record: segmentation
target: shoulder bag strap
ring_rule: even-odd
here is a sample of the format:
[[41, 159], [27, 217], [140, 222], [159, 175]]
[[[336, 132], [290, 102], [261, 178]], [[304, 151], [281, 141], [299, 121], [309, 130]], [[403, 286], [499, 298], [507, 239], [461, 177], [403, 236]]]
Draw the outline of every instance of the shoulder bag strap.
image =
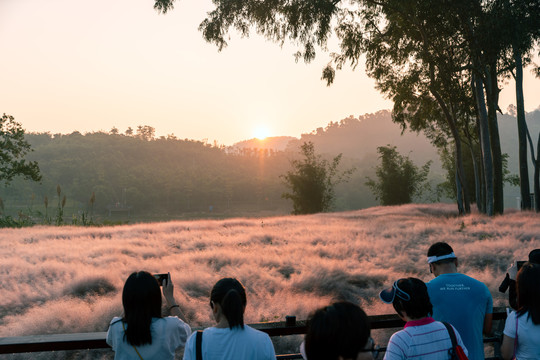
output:
[[[141, 360], [144, 360], [140, 354], [137, 349], [133, 344], [132, 346], [137, 354]], [[126, 330], [125, 325], [123, 320], [122, 319], [122, 324], [124, 332], [124, 334]]]
[[203, 332], [202, 330], [198, 330], [196, 334], [196, 360], [202, 360], [202, 338]]
[[452, 359], [456, 358], [456, 354], [457, 354], [456, 350], [457, 342], [456, 337], [454, 331], [452, 327], [449, 323], [445, 322], [442, 322], [445, 326], [446, 327], [450, 337], [452, 344], [451, 355], [451, 359]]
[[516, 331], [515, 333], [514, 344], [513, 359], [516, 359], [517, 348], [518, 342], [518, 317], [516, 313]]

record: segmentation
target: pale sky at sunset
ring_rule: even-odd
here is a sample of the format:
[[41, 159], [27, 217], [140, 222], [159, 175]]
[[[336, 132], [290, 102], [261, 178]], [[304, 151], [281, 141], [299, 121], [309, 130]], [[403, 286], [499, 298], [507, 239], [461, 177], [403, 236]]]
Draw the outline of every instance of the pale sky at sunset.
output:
[[[328, 55], [320, 52], [312, 64], [295, 63], [293, 55], [297, 48], [287, 44], [282, 48], [254, 34], [248, 39], [242, 39], [233, 32], [228, 46], [220, 54], [215, 46], [204, 41], [197, 27], [212, 8], [211, 0], [180, 0], [168, 15], [160, 15], [153, 8], [153, 0], [0, 0], [0, 113], [12, 114], [27, 131], [59, 133], [109, 131], [114, 125], [123, 133], [128, 126], [149, 125], [155, 127], [158, 136], [174, 133], [177, 137], [213, 141], [226, 145], [260, 135], [259, 128], [266, 127], [270, 136], [286, 135], [297, 136], [351, 115], [358, 115], [391, 108], [392, 104], [377, 92], [361, 65], [353, 72], [348, 68], [337, 73], [335, 83], [329, 88], [320, 80], [322, 67], [328, 62]], [[540, 105], [540, 80], [533, 78], [527, 68], [525, 83], [526, 111], [532, 111]], [[509, 103], [515, 103], [512, 83], [501, 94], [500, 108], [506, 110]]]

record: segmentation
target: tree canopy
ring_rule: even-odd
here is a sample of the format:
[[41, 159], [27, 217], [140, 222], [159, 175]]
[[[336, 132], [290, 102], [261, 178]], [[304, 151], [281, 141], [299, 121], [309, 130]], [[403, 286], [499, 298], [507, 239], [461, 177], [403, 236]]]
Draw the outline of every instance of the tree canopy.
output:
[[15, 176], [21, 176], [25, 179], [36, 181], [40, 181], [41, 177], [39, 168], [37, 162], [28, 161], [24, 158], [31, 149], [30, 145], [25, 139], [25, 132], [20, 123], [16, 122], [13, 116], [4, 113], [0, 121], [0, 181], [6, 184], [10, 183]]
[[344, 180], [346, 176], [352, 173], [353, 169], [338, 173], [338, 167], [341, 161], [342, 153], [337, 156], [330, 162], [320, 155], [316, 155], [313, 142], [304, 142], [300, 147], [302, 159], [290, 161], [293, 169], [282, 176], [286, 186], [290, 189], [290, 192], [285, 192], [282, 196], [293, 201], [293, 214], [309, 214], [329, 211], [332, 207], [335, 196], [334, 189], [336, 185]]
[[370, 188], [382, 205], [397, 205], [411, 203], [415, 197], [419, 198], [427, 187], [427, 179], [431, 162], [428, 162], [420, 168], [415, 165], [409, 158], [398, 153], [395, 146], [381, 146], [377, 149], [381, 163], [376, 168], [376, 173], [377, 179], [372, 179], [367, 177], [366, 185]]

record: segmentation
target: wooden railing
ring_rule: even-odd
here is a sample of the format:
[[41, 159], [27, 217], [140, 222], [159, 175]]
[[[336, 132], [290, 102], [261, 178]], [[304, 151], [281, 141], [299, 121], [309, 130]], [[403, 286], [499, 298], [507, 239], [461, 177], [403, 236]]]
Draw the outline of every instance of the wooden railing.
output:
[[[55, 334], [47, 335], [36, 335], [0, 338], [0, 354], [43, 352], [67, 350], [80, 350], [109, 348], [105, 341], [106, 337], [106, 332], [95, 332], [93, 333]], [[279, 322], [249, 324], [253, 327], [266, 333], [270, 336], [285, 336], [290, 335], [305, 334], [307, 329], [305, 320], [292, 322]], [[403, 327], [404, 323], [396, 314], [390, 315], [381, 315], [369, 316], [372, 329], [381, 329], [398, 328]], [[493, 320], [506, 320], [506, 312], [505, 308], [494, 308], [493, 315]], [[301, 359], [300, 354], [281, 354], [276, 357], [281, 360], [292, 359]], [[498, 350], [499, 336], [484, 338], [484, 343], [492, 343]], [[498, 352], [495, 350], [495, 357], [489, 359], [498, 359]], [[201, 328], [193, 328], [194, 332]], [[381, 350], [384, 351], [386, 348], [382, 346]]]

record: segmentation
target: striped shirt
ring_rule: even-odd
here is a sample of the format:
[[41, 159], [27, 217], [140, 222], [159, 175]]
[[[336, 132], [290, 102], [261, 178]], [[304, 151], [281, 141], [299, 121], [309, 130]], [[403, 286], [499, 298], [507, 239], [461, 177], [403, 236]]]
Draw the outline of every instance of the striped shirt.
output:
[[[450, 335], [444, 325], [430, 317], [407, 322], [403, 330], [398, 331], [391, 336], [384, 359], [390, 360], [399, 359], [412, 359], [419, 360], [423, 359], [430, 360], [446, 360], [450, 359], [449, 351], [452, 346]], [[467, 349], [465, 347], [458, 332], [454, 329], [458, 343], [464, 350], [464, 352], [468, 355]]]

